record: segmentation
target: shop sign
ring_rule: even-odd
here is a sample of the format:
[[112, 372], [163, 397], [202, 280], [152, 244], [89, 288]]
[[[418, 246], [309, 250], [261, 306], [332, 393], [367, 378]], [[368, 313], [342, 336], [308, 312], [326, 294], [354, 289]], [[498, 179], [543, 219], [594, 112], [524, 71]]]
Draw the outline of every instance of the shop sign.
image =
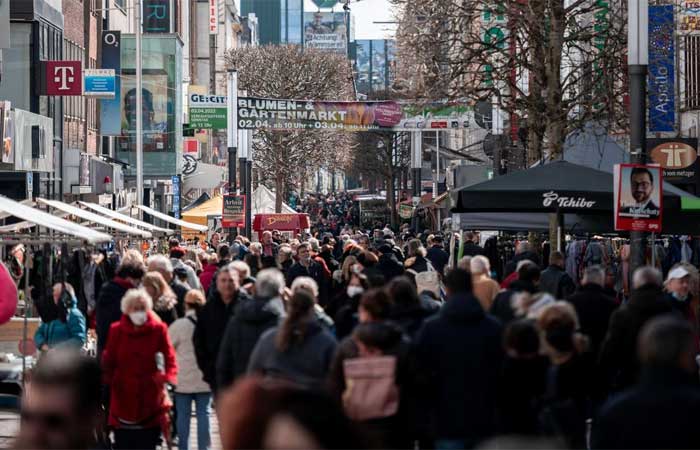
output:
[[694, 184], [696, 181], [698, 160], [697, 162], [697, 138], [673, 138], [671, 139], [647, 139], [647, 148], [651, 149], [649, 154], [653, 162], [661, 166], [663, 171], [664, 180], [676, 184]]
[[553, 207], [564, 208], [572, 208], [591, 209], [596, 203], [596, 201], [588, 200], [584, 197], [578, 197], [562, 196], [552, 190], [543, 194], [543, 199], [542, 206], [549, 208]]
[[410, 205], [404, 204], [400, 204], [402, 205], [399, 205], [399, 209], [398, 213], [400, 218], [405, 219], [411, 219], [413, 215], [414, 209], [415, 208]]
[[180, 202], [181, 196], [180, 181], [180, 177], [176, 175], [171, 177], [173, 189], [172, 191], [173, 193], [173, 214], [176, 219], [180, 219]]
[[143, 0], [143, 33], [167, 33], [171, 32], [172, 0]]
[[245, 226], [245, 196], [239, 195], [224, 195], [223, 198], [222, 225], [223, 228], [232, 228]]
[[615, 228], [619, 231], [626, 231], [661, 232], [662, 228], [663, 194], [663, 175], [661, 166], [629, 164], [615, 164], [614, 181]]
[[115, 98], [115, 90], [116, 78], [114, 69], [85, 69], [84, 74], [84, 95], [89, 97], [110, 98]]
[[45, 73], [46, 77], [45, 94], [48, 96], [82, 96], [82, 65], [81, 61], [45, 61]]

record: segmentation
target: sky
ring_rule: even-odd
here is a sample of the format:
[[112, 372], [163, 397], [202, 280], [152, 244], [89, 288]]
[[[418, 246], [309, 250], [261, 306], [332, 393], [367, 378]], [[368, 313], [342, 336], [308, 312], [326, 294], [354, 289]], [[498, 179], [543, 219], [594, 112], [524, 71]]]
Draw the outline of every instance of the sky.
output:
[[[372, 22], [382, 22], [395, 21], [394, 14], [395, 7], [387, 0], [351, 0], [349, 7], [355, 19], [355, 39], [380, 39], [393, 38], [396, 25], [392, 24], [376, 24]], [[305, 0], [304, 11], [315, 11], [318, 9], [311, 0]], [[339, 2], [333, 11], [342, 11], [342, 4]]]
[[[395, 9], [388, 0], [351, 0], [349, 5], [355, 19], [355, 39], [380, 39], [393, 38], [396, 25], [392, 24], [375, 24], [374, 22], [391, 21], [395, 20], [393, 14]], [[318, 10], [311, 0], [305, 0], [304, 11], [314, 11]], [[335, 6], [334, 11], [342, 11], [342, 2]], [[235, 1], [240, 11], [240, 0]]]

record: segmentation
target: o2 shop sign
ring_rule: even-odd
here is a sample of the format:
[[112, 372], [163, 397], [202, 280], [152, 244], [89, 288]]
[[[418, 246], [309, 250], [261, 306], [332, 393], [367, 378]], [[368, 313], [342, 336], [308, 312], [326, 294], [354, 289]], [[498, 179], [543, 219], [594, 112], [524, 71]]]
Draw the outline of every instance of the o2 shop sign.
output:
[[596, 203], [596, 201], [587, 200], [585, 197], [576, 197], [560, 196], [557, 192], [551, 191], [543, 194], [543, 206], [546, 207], [556, 206], [560, 208], [578, 208], [591, 209]]
[[82, 95], [82, 65], [81, 61], [45, 61], [45, 94], [49, 96], [78, 96]]

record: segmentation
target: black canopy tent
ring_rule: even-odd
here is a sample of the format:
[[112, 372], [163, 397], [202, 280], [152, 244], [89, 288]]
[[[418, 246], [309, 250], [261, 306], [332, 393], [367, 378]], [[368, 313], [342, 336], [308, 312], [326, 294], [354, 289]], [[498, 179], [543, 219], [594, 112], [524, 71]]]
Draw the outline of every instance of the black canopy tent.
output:
[[[567, 218], [566, 224], [570, 232], [573, 225], [578, 231], [600, 232], [614, 232], [614, 207], [613, 174], [563, 161], [556, 161], [473, 185], [452, 192], [452, 213], [461, 213], [462, 228], [468, 227], [470, 213], [480, 213], [481, 224], [486, 226], [486, 218], [493, 220], [494, 229], [499, 230], [499, 213], [507, 213], [512, 222], [515, 213], [523, 215], [523, 225], [535, 222], [533, 214], [558, 213], [561, 219]], [[662, 232], [673, 234], [691, 234], [700, 233], [700, 215], [681, 212], [681, 197], [696, 198], [691, 195], [669, 184], [663, 183], [664, 205]]]

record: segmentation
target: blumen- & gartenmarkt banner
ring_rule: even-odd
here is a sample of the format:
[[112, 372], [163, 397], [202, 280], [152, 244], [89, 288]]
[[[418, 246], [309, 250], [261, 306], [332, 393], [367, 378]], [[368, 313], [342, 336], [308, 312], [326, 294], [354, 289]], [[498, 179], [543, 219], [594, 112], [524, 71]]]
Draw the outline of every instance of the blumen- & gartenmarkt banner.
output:
[[267, 99], [250, 97], [238, 97], [238, 129], [271, 129], [275, 130], [314, 129], [328, 129], [350, 131], [415, 129], [468, 128], [472, 120], [472, 115], [469, 107], [462, 106], [458, 107], [442, 105], [427, 113], [420, 108], [407, 106], [393, 101], [362, 102], [319, 101]]

